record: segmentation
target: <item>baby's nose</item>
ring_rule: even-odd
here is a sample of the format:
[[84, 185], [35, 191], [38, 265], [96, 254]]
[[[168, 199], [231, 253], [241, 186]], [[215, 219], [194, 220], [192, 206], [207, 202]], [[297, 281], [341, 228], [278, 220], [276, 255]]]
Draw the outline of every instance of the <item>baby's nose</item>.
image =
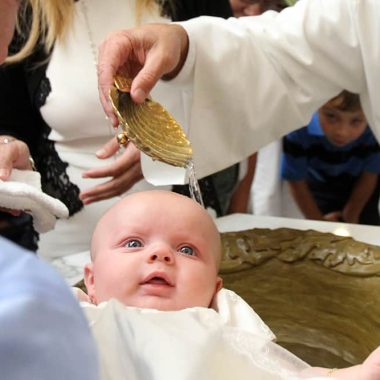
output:
[[161, 261], [166, 263], [171, 265], [174, 261], [174, 259], [172, 251], [167, 247], [156, 247], [149, 255], [149, 262]]

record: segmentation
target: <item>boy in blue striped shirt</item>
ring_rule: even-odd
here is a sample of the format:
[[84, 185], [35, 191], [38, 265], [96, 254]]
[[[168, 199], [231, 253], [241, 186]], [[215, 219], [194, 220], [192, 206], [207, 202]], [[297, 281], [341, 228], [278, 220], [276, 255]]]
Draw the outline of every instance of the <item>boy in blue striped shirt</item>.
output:
[[313, 116], [311, 121], [308, 125], [285, 136], [281, 172], [282, 178], [289, 182], [290, 191], [303, 214], [308, 219], [338, 221], [366, 224], [379, 225], [380, 221], [378, 209], [379, 194], [380, 148], [368, 125], [361, 107], [359, 96], [348, 91], [344, 91], [322, 106]]

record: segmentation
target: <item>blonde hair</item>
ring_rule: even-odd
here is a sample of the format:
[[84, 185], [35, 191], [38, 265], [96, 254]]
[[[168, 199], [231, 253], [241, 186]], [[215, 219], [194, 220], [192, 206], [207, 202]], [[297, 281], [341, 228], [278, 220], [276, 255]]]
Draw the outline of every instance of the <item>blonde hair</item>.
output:
[[[72, 22], [74, 11], [74, 0], [30, 0], [27, 2], [23, 2], [19, 14], [17, 29], [22, 36], [23, 30], [26, 26], [27, 14], [31, 10], [31, 23], [28, 36], [26, 42], [20, 50], [16, 53], [7, 58], [6, 63], [12, 63], [17, 62], [29, 56], [33, 51], [37, 44], [43, 44], [47, 52], [51, 50], [56, 40], [64, 38], [66, 32], [70, 27]], [[139, 23], [144, 12], [156, 10], [157, 6], [155, 0], [136, 0], [136, 23]]]
[[141, 22], [142, 17], [145, 12], [152, 12], [157, 11], [155, 12], [159, 12], [158, 5], [155, 0], [136, 0], [136, 20], [137, 24], [140, 24]]

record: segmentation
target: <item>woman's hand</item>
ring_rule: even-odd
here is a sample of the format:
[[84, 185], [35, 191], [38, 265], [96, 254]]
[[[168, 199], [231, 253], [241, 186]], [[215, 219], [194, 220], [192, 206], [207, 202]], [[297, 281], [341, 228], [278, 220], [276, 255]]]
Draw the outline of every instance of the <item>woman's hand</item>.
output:
[[[114, 162], [101, 168], [91, 169], [83, 173], [83, 178], [93, 178], [112, 177], [112, 179], [80, 193], [80, 198], [84, 204], [89, 204], [98, 201], [111, 198], [120, 195], [131, 188], [137, 182], [143, 178], [140, 160], [140, 151], [129, 141], [125, 148], [121, 148], [123, 152], [116, 158]], [[116, 154], [119, 150], [119, 146], [116, 138], [113, 138], [101, 148], [97, 155], [98, 158], [103, 159], [108, 158]]]
[[[32, 165], [30, 161], [30, 154], [28, 146], [23, 142], [12, 137], [7, 135], [0, 135], [0, 180], [4, 181], [8, 180], [11, 174], [13, 168], [24, 170], [32, 170]], [[0, 211], [6, 212], [16, 216], [21, 214], [21, 210], [13, 210], [4, 208], [0, 208]]]
[[30, 152], [28, 147], [23, 141], [15, 139], [14, 137], [6, 135], [0, 135], [0, 179], [6, 181], [10, 176], [13, 168], [24, 170], [32, 170], [32, 165], [30, 159]]
[[98, 77], [100, 99], [104, 109], [114, 126], [118, 124], [109, 100], [109, 89], [113, 85], [115, 74], [120, 71], [125, 73], [133, 79], [131, 90], [132, 99], [137, 103], [142, 103], [160, 78], [164, 76], [169, 79], [175, 77], [181, 69], [186, 59], [188, 50], [188, 37], [186, 32], [181, 26], [174, 24], [151, 24], [128, 30], [117, 31], [108, 35], [99, 48]]

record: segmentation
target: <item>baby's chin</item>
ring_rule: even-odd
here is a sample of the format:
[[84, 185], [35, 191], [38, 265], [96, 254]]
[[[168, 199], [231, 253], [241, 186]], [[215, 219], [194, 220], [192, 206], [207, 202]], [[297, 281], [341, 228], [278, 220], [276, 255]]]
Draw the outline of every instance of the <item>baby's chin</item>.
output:
[[154, 296], [143, 296], [145, 297], [130, 299], [119, 299], [120, 302], [127, 306], [131, 307], [135, 307], [145, 309], [152, 309], [162, 311], [177, 311], [189, 308], [198, 307], [203, 307], [208, 308], [210, 303], [205, 302], [189, 303], [185, 303], [180, 300], [173, 299]]

